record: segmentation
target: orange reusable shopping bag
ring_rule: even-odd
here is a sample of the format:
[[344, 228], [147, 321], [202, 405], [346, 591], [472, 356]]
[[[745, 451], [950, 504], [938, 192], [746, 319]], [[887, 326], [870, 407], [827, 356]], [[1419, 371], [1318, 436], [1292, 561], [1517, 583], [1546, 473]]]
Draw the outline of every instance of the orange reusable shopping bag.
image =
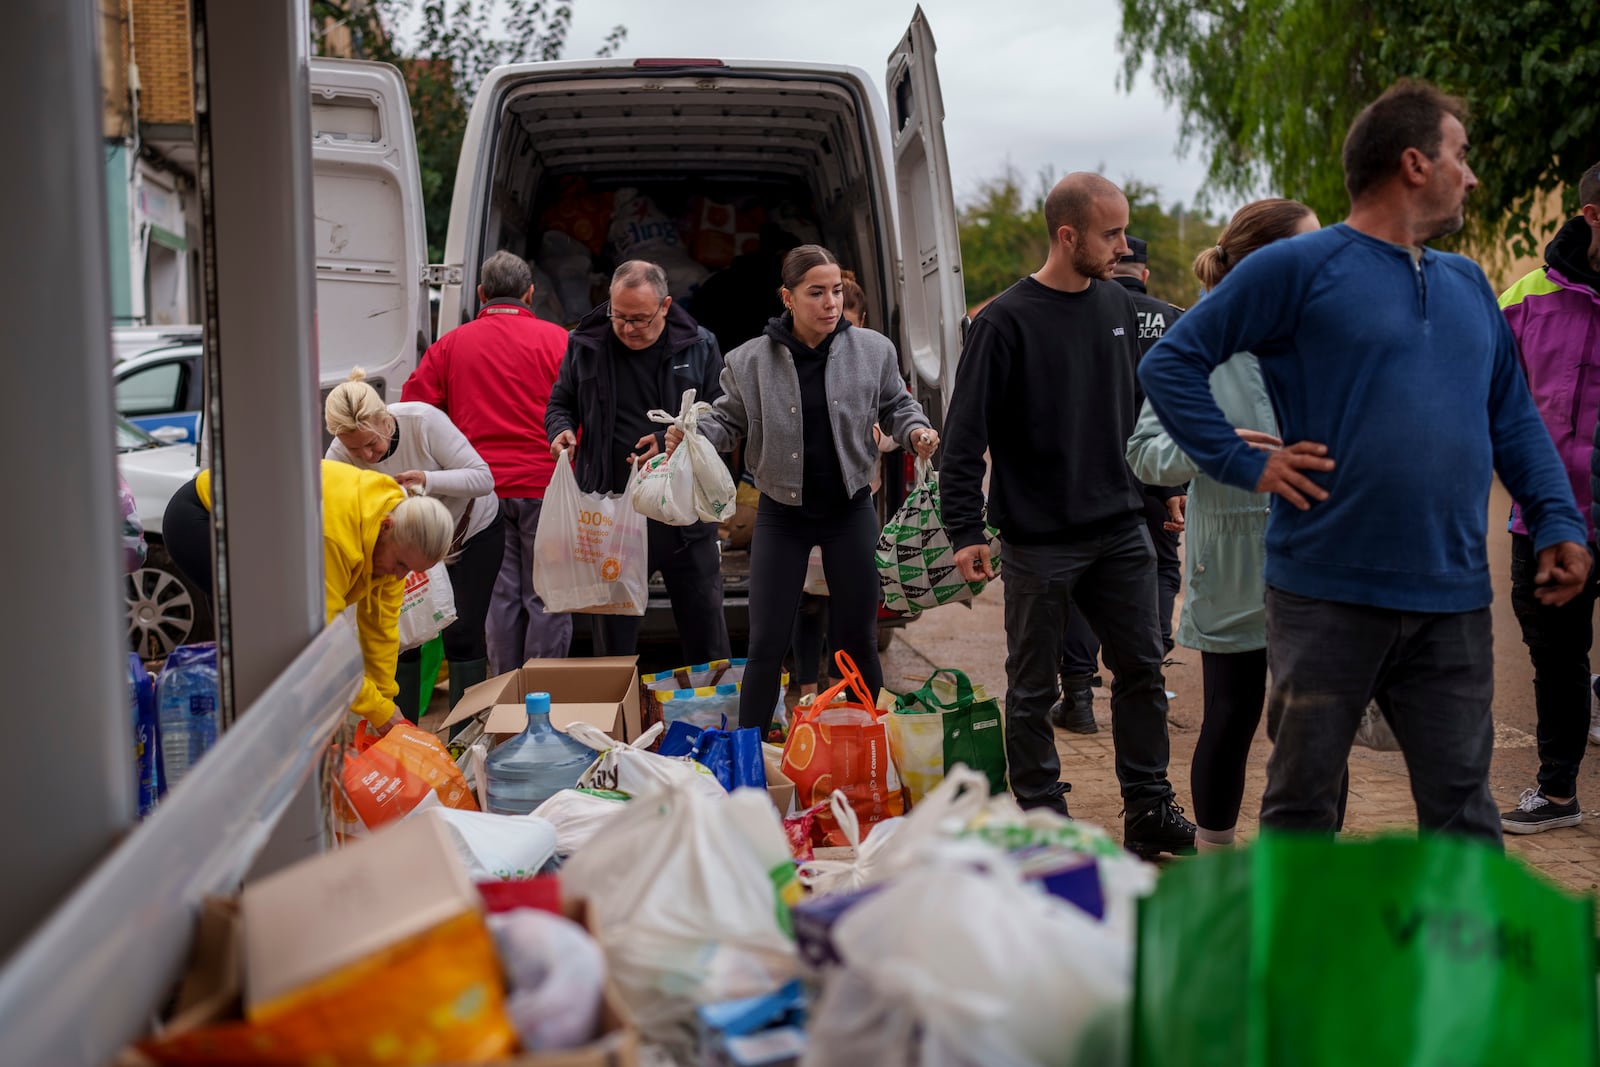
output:
[[465, 810], [479, 810], [464, 776], [442, 743], [434, 735], [406, 722], [398, 725], [381, 738], [371, 734], [364, 720], [357, 729], [353, 754], [347, 757], [341, 780], [345, 793], [361, 822], [369, 831], [408, 814], [431, 790], [445, 806]]
[[[863, 837], [870, 826], [905, 812], [901, 782], [890, 752], [887, 728], [881, 720], [887, 713], [878, 710], [853, 660], [841, 650], [836, 656], [844, 681], [816, 697], [809, 707], [798, 708], [784, 749], [782, 771], [796, 785], [796, 811], [826, 802], [834, 789], [843, 791], [858, 819]], [[818, 846], [841, 847], [850, 844], [826, 805], [812, 824], [812, 842]]]

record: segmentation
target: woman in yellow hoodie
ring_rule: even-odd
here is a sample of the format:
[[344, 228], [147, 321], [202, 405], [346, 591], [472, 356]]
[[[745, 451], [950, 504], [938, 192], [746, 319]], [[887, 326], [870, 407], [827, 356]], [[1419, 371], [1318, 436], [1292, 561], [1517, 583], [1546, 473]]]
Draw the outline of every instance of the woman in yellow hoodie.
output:
[[[353, 604], [365, 666], [363, 683], [350, 708], [383, 733], [404, 718], [397, 714], [395, 672], [399, 640], [398, 621], [405, 576], [411, 571], [425, 571], [447, 555], [455, 527], [447, 507], [431, 497], [409, 497], [391, 476], [324, 459], [321, 464], [325, 601], [328, 622]], [[180, 570], [210, 598], [211, 572], [210, 544], [211, 470], [204, 470], [172, 497], [163, 519], [163, 533], [169, 553]]]

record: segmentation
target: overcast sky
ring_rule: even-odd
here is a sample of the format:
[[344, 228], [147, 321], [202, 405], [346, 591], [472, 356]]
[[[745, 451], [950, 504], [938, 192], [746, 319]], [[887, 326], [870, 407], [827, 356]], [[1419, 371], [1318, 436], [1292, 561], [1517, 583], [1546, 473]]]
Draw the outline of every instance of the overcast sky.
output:
[[[1181, 160], [1176, 152], [1178, 120], [1142, 73], [1132, 94], [1117, 89], [1121, 58], [1115, 43], [1121, 17], [1117, 0], [924, 0], [923, 7], [938, 46], [937, 61], [946, 113], [945, 128], [956, 197], [964, 202], [983, 181], [1000, 175], [1009, 161], [1032, 191], [1039, 173], [1101, 168], [1115, 182], [1132, 176], [1159, 188], [1163, 202], [1192, 203], [1205, 175], [1197, 153]], [[621, 56], [794, 59], [857, 66], [868, 72], [881, 95], [888, 56], [910, 22], [916, 4], [902, 0], [695, 0], [685, 4], [652, 0], [573, 0], [574, 18], [566, 58], [575, 59], [594, 53], [613, 24], [629, 29]]]

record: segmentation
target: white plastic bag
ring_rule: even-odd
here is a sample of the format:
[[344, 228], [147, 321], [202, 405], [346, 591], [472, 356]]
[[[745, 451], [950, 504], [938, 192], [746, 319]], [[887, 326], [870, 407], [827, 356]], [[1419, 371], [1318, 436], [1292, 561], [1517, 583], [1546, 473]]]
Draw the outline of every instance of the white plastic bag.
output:
[[743, 789], [715, 797], [677, 781], [646, 801], [634, 801], [562, 867], [563, 891], [588, 900], [590, 914], [619, 992], [644, 1038], [685, 1056], [693, 1045], [695, 1005], [770, 993], [798, 973], [796, 946], [786, 929], [788, 907], [800, 898], [787, 838], [765, 791]]
[[435, 819], [443, 824], [473, 881], [514, 881], [535, 877], [555, 853], [557, 846], [557, 831], [548, 821], [535, 815], [503, 815], [487, 812], [458, 810], [440, 804], [428, 807], [419, 817]]
[[978, 843], [968, 843], [966, 851], [942, 850], [939, 867], [922, 878], [901, 878], [848, 910], [836, 924], [834, 938], [843, 966], [828, 975], [822, 998], [813, 1010], [802, 1067], [865, 1062], [880, 1067], [1038, 1067], [1049, 1064], [1124, 1064], [1132, 989], [1133, 945], [1073, 907], [1021, 881], [1005, 856]]
[[1401, 747], [1387, 719], [1375, 701], [1371, 701], [1366, 707], [1354, 738], [1354, 744], [1378, 751], [1400, 751]]
[[736, 504], [736, 489], [729, 471], [710, 442], [698, 430], [699, 420], [712, 410], [709, 403], [695, 401], [696, 389], [683, 392], [679, 414], [674, 416], [664, 410], [652, 409], [647, 414], [652, 421], [678, 427], [686, 436], [670, 457], [660, 454], [649, 461], [633, 487], [632, 496], [634, 508], [647, 517], [673, 526], [687, 526], [699, 522], [720, 522], [732, 514]]
[[708, 768], [688, 758], [663, 756], [648, 750], [665, 730], [665, 723], [656, 723], [630, 744], [621, 743], [591, 724], [579, 721], [567, 726], [567, 735], [599, 753], [599, 758], [580, 775], [577, 784], [580, 788], [616, 791], [636, 796], [654, 793], [675, 782], [713, 796], [722, 795], [726, 792]]
[[594, 1039], [598, 1028], [605, 977], [604, 957], [598, 945], [581, 926], [564, 917], [530, 908], [518, 908], [486, 919], [500, 958], [511, 981], [505, 1005], [525, 1051], [539, 1052], [574, 1049]]
[[556, 853], [561, 856], [568, 856], [586, 844], [604, 825], [623, 811], [628, 801], [600, 796], [588, 792], [573, 789], [559, 791], [538, 806], [533, 813], [549, 821], [556, 830]]
[[640, 474], [636, 467], [624, 492], [616, 496], [580, 492], [567, 450], [561, 452], [543, 501], [535, 539], [532, 581], [547, 611], [643, 616], [648, 598], [647, 539], [645, 520], [631, 505], [632, 490]]
[[802, 863], [797, 871], [800, 882], [818, 896], [858, 889], [908, 871], [932, 858], [932, 852], [943, 842], [953, 841], [970, 820], [983, 810], [988, 798], [988, 781], [984, 775], [960, 764], [906, 816], [889, 818], [869, 828], [865, 842], [860, 837], [859, 821], [844, 792], [836, 789], [829, 798], [831, 812], [856, 854], [852, 860], [812, 860]]
[[453, 592], [445, 564], [441, 561], [424, 572], [407, 573], [399, 616], [400, 652], [419, 647], [439, 634], [457, 618]]

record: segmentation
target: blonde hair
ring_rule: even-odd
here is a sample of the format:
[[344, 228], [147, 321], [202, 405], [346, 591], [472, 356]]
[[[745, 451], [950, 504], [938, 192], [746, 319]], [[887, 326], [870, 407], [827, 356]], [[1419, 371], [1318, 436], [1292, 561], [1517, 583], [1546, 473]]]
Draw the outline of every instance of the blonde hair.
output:
[[388, 514], [391, 521], [390, 535], [396, 544], [415, 551], [430, 560], [430, 566], [447, 559], [454, 536], [454, 521], [447, 507], [436, 499], [424, 496], [407, 496]]
[[325, 423], [328, 433], [334, 436], [355, 432], [365, 431], [388, 434], [393, 432], [395, 421], [380, 394], [365, 379], [364, 369], [357, 367], [352, 371], [347, 380], [330, 391], [325, 402]]
[[1268, 198], [1249, 203], [1239, 209], [1219, 236], [1217, 244], [1200, 252], [1193, 263], [1194, 273], [1207, 290], [1214, 289], [1234, 266], [1246, 256], [1264, 245], [1293, 236], [1304, 219], [1313, 213], [1310, 207], [1298, 201], [1282, 198]]

